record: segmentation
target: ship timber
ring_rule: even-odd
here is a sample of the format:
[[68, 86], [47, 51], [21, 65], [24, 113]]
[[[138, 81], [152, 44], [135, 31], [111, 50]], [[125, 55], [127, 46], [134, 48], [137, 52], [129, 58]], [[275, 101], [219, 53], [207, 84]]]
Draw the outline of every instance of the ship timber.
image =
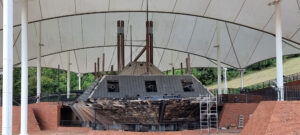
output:
[[195, 123], [199, 123], [200, 118], [200, 111], [199, 104], [201, 100], [206, 97], [214, 97], [193, 75], [165, 75], [157, 68], [154, 65], [150, 64], [150, 74], [146, 74], [146, 62], [134, 62], [129, 64], [117, 75], [106, 75], [101, 78], [96, 79], [92, 84], [82, 95], [77, 98], [76, 102], [70, 105], [72, 109], [79, 119], [88, 123], [96, 123], [101, 126], [101, 129], [117, 129], [130, 130], [130, 126], [138, 124], [152, 126], [164, 124], [179, 124], [181, 125]]

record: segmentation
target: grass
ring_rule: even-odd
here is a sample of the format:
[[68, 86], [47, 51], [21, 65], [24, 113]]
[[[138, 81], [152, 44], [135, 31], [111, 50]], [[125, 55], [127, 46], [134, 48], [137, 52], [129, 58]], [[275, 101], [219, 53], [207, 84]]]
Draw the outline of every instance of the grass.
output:
[[[276, 78], [276, 67], [272, 67], [267, 69], [266, 69], [248, 74], [244, 76], [244, 86], [247, 86], [255, 84]], [[288, 75], [300, 72], [300, 57], [296, 57], [298, 58], [293, 58], [286, 61], [285, 61], [283, 66], [284, 68], [284, 75]], [[241, 83], [240, 81], [240, 77], [238, 77], [227, 82], [228, 86], [228, 88], [239, 88]], [[217, 84], [214, 84], [206, 87], [209, 89], [215, 89], [217, 88]], [[222, 84], [222, 88], [224, 85], [225, 84]]]

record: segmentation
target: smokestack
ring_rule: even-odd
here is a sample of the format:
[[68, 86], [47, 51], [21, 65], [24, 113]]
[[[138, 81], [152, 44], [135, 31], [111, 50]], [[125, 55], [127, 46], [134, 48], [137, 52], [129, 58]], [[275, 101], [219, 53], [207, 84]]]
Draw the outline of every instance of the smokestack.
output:
[[97, 74], [96, 71], [97, 73], [96, 68], [96, 61], [94, 64], [94, 77], [95, 81], [97, 78]]
[[190, 54], [188, 54], [188, 57], [186, 59], [186, 66], [187, 74], [190, 74]]
[[111, 69], [110, 73], [112, 76], [114, 71], [113, 70], [113, 65], [111, 65]]
[[183, 75], [183, 63], [182, 62], [180, 63], [181, 69], [181, 75]]
[[124, 22], [122, 19], [121, 24], [122, 31], [121, 40], [121, 44], [122, 52], [121, 50], [122, 56], [122, 71], [125, 66], [125, 44], [124, 40], [125, 42], [124, 37]]
[[149, 42], [148, 29], [148, 23], [146, 23], [146, 70], [148, 74], [149, 72]]
[[118, 28], [117, 31], [118, 49], [118, 72], [119, 72], [124, 68], [125, 64], [125, 52], [124, 37], [124, 21], [122, 20], [118, 20], [117, 25]]
[[98, 56], [97, 61], [97, 77], [100, 78], [100, 58]]
[[175, 70], [173, 66], [172, 69], [172, 75], [175, 75]]
[[147, 33], [148, 38], [149, 42], [148, 40], [149, 44], [149, 59], [150, 63], [154, 64], [153, 63], [153, 21], [147, 21], [146, 23], [146, 27], [148, 24], [148, 35]]
[[120, 67], [120, 35], [121, 27], [120, 29], [121, 24], [120, 26], [120, 20], [118, 20], [117, 23], [117, 67], [118, 65], [117, 69], [118, 67], [118, 71], [119, 73], [121, 68]]
[[103, 52], [103, 56], [102, 59], [103, 57], [102, 64], [102, 71], [103, 77], [106, 73], [105, 72], [105, 54]]

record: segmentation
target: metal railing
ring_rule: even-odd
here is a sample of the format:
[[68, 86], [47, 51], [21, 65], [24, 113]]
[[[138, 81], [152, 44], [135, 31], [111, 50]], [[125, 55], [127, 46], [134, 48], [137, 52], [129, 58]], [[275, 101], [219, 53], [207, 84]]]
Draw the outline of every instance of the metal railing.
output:
[[[265, 88], [273, 86], [277, 85], [276, 84], [276, 79], [272, 79], [270, 80], [269, 80], [255, 84], [247, 86], [242, 89], [243, 88], [228, 88], [228, 94], [240, 94], [249, 92]], [[284, 76], [284, 83], [287, 83], [300, 80], [300, 73], [297, 73], [293, 74]], [[218, 90], [217, 89], [214, 89], [210, 90], [212, 93], [216, 95]]]
[[[73, 101], [80, 95], [72, 93], [71, 93], [69, 98], [67, 98], [67, 94], [42, 94], [40, 98], [40, 102], [62, 102]], [[28, 97], [28, 104], [31, 104], [36, 103], [37, 99], [37, 97], [35, 96], [30, 96], [32, 97]], [[19, 106], [21, 102], [21, 98], [20, 97], [16, 97], [12, 100], [14, 101], [14, 105]]]
[[65, 127], [83, 127], [85, 123], [84, 121], [76, 120], [60, 120], [60, 126]]
[[[261, 89], [254, 91], [244, 91], [243, 93], [235, 94], [223, 94], [220, 98], [219, 103], [257, 103], [261, 101], [274, 101], [278, 100], [278, 92], [275, 87], [268, 87], [266, 88]], [[284, 86], [284, 100], [288, 101], [295, 100], [300, 100], [300, 85], [296, 86]]]

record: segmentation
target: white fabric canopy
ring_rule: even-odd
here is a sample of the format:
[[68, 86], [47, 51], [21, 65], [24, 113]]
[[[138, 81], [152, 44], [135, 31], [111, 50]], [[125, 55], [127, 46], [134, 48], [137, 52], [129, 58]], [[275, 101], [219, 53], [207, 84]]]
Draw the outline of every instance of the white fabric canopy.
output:
[[[154, 21], [154, 64], [161, 70], [169, 70], [173, 66], [178, 69], [182, 61], [184, 64], [187, 53], [191, 53], [191, 67], [215, 67], [217, 53], [216, 44], [216, 22], [220, 20], [221, 42], [221, 61], [224, 66], [235, 68], [245, 68], [254, 63], [267, 59], [275, 57], [275, 24], [274, 7], [267, 4], [273, 0], [149, 0], [149, 20]], [[29, 66], [36, 67], [37, 47], [40, 39], [43, 45], [41, 50], [42, 60], [42, 67], [57, 68], [59, 64], [62, 69], [67, 69], [67, 52], [71, 51], [71, 71], [79, 73], [86, 73], [94, 71], [94, 62], [105, 53], [105, 70], [110, 70], [110, 65], [114, 65], [116, 71], [117, 58], [116, 54], [117, 36], [117, 20], [124, 20], [125, 24], [125, 45], [126, 63], [130, 62], [130, 33], [129, 28], [132, 24], [133, 54], [133, 59], [145, 45], [146, 0], [28, 0], [29, 4], [28, 48], [29, 52]], [[284, 41], [283, 46], [283, 54], [286, 55], [300, 53], [300, 12], [299, 0], [282, 0], [282, 24]], [[20, 38], [20, 10], [21, 5], [20, 1], [15, 0], [14, 5], [14, 62], [15, 66], [20, 66]], [[2, 29], [2, 4], [1, 6], [0, 24]], [[0, 68], [2, 68], [2, 55], [0, 55]], [[138, 61], [145, 61], [145, 56], [143, 55]], [[0, 33], [0, 43], [2, 43], [2, 30]], [[0, 52], [2, 52], [2, 45], [0, 46]]]

